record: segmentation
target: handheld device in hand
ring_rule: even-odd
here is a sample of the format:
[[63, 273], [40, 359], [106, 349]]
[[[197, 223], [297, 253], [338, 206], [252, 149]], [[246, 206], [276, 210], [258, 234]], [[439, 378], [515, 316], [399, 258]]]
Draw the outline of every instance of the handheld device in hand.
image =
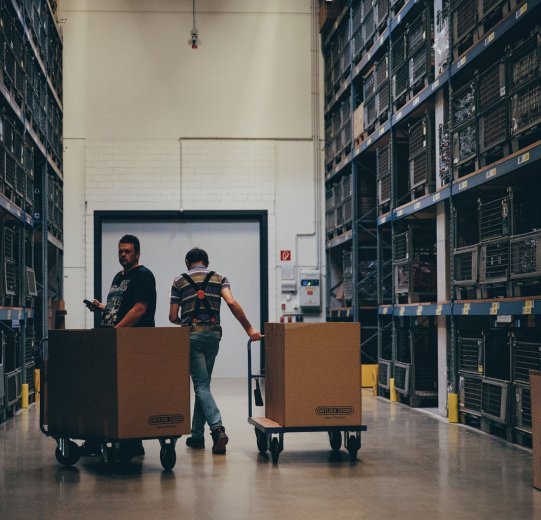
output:
[[84, 299], [83, 302], [87, 307], [90, 311], [94, 312], [99, 308], [87, 299]]

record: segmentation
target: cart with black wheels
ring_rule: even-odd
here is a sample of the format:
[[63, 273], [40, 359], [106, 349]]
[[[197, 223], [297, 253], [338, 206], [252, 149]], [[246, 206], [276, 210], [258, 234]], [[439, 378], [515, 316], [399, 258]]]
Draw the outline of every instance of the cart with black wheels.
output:
[[[160, 463], [165, 471], [173, 469], [176, 463], [176, 441], [190, 430], [189, 334], [181, 328], [132, 328], [114, 329], [101, 329], [50, 331], [49, 336], [40, 343], [41, 366], [40, 389], [40, 430], [56, 441], [55, 457], [60, 465], [69, 466], [76, 464], [82, 456], [95, 455], [100, 457], [108, 471], [114, 471], [121, 465], [127, 464], [135, 457], [144, 453], [141, 444], [142, 440], [158, 440], [160, 444]], [[82, 445], [74, 441], [85, 441]]]
[[[248, 352], [248, 422], [254, 427], [256, 438], [257, 447], [261, 455], [270, 454], [273, 464], [277, 464], [280, 454], [284, 448], [284, 434], [298, 432], [327, 432], [332, 452], [339, 452], [343, 445], [348, 452], [350, 461], [356, 461], [358, 452], [361, 447], [361, 432], [368, 430], [366, 425], [349, 425], [331, 426], [327, 425], [290, 427], [284, 426], [266, 417], [253, 417], [253, 393], [255, 396], [256, 404], [262, 407], [263, 403], [260, 392], [260, 381], [265, 379], [265, 374], [253, 374], [251, 342], [249, 339], [247, 348]], [[253, 380], [257, 384], [253, 390]]]

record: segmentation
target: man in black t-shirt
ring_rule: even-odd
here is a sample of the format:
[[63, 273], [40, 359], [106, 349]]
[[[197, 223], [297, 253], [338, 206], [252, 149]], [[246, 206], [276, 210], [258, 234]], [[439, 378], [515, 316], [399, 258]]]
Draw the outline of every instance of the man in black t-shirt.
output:
[[[140, 243], [138, 238], [132, 235], [125, 235], [120, 240], [118, 246], [118, 259], [124, 269], [115, 275], [105, 305], [95, 298], [88, 307], [92, 312], [99, 310], [103, 311], [101, 323], [101, 327], [155, 327], [155, 322], [154, 318], [156, 305], [156, 285], [153, 273], [147, 268], [139, 264], [140, 250]], [[94, 441], [86, 441], [80, 448], [83, 455], [95, 454], [100, 449]], [[133, 456], [145, 454], [141, 439], [128, 441]]]
[[101, 323], [102, 327], [155, 327], [154, 319], [156, 304], [156, 285], [154, 276], [150, 270], [144, 266], [139, 264], [140, 250], [140, 244], [138, 238], [132, 235], [124, 235], [119, 242], [118, 249], [119, 261], [123, 268], [114, 278], [108, 294], [106, 305], [95, 299], [91, 303], [91, 310], [99, 309], [103, 311]]

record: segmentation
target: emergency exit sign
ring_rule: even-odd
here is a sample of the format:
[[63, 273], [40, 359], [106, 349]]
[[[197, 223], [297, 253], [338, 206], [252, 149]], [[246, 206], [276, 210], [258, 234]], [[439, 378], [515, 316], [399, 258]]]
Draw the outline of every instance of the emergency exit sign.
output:
[[292, 259], [291, 254], [291, 250], [281, 250], [280, 253], [280, 261], [291, 261]]

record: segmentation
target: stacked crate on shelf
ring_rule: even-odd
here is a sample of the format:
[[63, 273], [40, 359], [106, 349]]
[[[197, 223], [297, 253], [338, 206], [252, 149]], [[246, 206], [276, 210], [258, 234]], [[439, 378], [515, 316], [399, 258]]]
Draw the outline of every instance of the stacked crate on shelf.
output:
[[436, 254], [435, 233], [431, 226], [427, 227], [408, 224], [405, 231], [395, 233], [393, 240], [393, 267], [395, 303], [415, 303], [423, 301], [432, 301], [436, 294]]
[[364, 47], [367, 51], [371, 48], [374, 42], [376, 35], [376, 26], [375, 15], [373, 5], [373, 0], [361, 0], [361, 10], [362, 28], [362, 32]]
[[431, 114], [427, 112], [422, 118], [409, 126], [409, 188], [412, 200], [426, 194], [433, 192], [435, 187], [434, 168], [434, 133]]
[[529, 375], [529, 370], [541, 370], [541, 341], [532, 333], [529, 334], [519, 331], [514, 333], [511, 339], [512, 376], [514, 399], [512, 399], [513, 407], [513, 424], [517, 441], [522, 444], [531, 444], [532, 420]]
[[391, 91], [393, 102], [393, 110], [397, 111], [408, 101], [409, 69], [407, 51], [407, 45], [406, 24], [402, 24], [392, 35], [391, 56]]
[[352, 61], [355, 66], [361, 59], [364, 46], [362, 27], [362, 0], [354, 0], [352, 4]]
[[378, 123], [383, 123], [389, 118], [390, 98], [389, 65], [389, 60], [388, 55], [386, 52], [375, 65], [374, 76], [375, 106], [375, 113]]
[[353, 222], [353, 179], [351, 174], [345, 174], [342, 179], [342, 197], [344, 230], [348, 230], [352, 228]]
[[380, 33], [387, 27], [390, 10], [390, 0], [373, 0], [373, 5], [376, 30]]
[[451, 119], [452, 135], [451, 133], [453, 174], [455, 180], [475, 170], [477, 163], [477, 95], [475, 81], [471, 80], [452, 94], [451, 107]]
[[352, 123], [351, 104], [351, 100], [348, 96], [340, 105], [340, 121], [341, 143], [342, 149], [341, 160], [351, 151], [352, 141]]
[[451, 156], [450, 139], [449, 124], [448, 122], [439, 124], [438, 129], [439, 157], [439, 174], [442, 185], [448, 184], [451, 180]]
[[353, 254], [351, 249], [343, 251], [342, 273], [343, 277], [343, 282], [344, 292], [343, 303], [344, 307], [351, 307], [353, 300]]
[[470, 0], [458, 0], [452, 3], [452, 14], [451, 12], [452, 24], [453, 58], [455, 62], [460, 55], [480, 39], [477, 30], [478, 16], [478, 12], [477, 2]]
[[336, 224], [335, 219], [334, 193], [331, 185], [327, 185], [326, 190], [326, 206], [325, 210], [326, 214], [326, 233], [327, 239], [332, 239], [335, 235]]
[[521, 0], [479, 0], [477, 3], [478, 10], [477, 14], [478, 26], [477, 31], [481, 39], [486, 34], [497, 24], [511, 12]]
[[1, 244], [0, 257], [2, 260], [2, 277], [0, 282], [1, 288], [0, 298], [2, 305], [13, 306], [18, 304], [19, 288], [17, 269], [19, 258], [18, 250], [17, 229], [15, 225], [6, 221], [2, 221], [0, 227], [1, 231], [0, 235], [1, 239]]
[[409, 70], [408, 75], [409, 80], [408, 84], [410, 97], [414, 96], [434, 79], [434, 49], [433, 51], [434, 37], [433, 21], [430, 2], [426, 2], [421, 13], [407, 26], [407, 41], [408, 63]]
[[396, 359], [394, 363], [395, 387], [398, 393], [414, 407], [431, 404], [437, 400], [437, 328], [427, 319], [422, 325], [410, 327], [397, 327]]
[[508, 155], [509, 112], [507, 92], [506, 67], [505, 61], [501, 60], [490, 68], [479, 73], [477, 79], [479, 116], [478, 121], [479, 141], [478, 146], [479, 166], [486, 166]]
[[510, 126], [510, 133], [513, 152], [541, 139], [541, 82], [540, 78], [541, 68], [541, 39], [540, 28], [538, 26], [525, 41], [521, 42], [510, 51], [508, 60], [509, 66], [509, 76], [511, 105]]
[[364, 132], [367, 136], [374, 131], [377, 122], [376, 99], [376, 72], [374, 64], [363, 76], [363, 101], [364, 111], [363, 118]]
[[391, 146], [387, 145], [377, 149], [377, 185], [378, 205], [380, 214], [387, 212], [391, 208], [392, 188], [392, 163]]
[[357, 290], [360, 302], [377, 302], [377, 252], [375, 247], [366, 246], [361, 248], [360, 249], [358, 261], [358, 278]]

